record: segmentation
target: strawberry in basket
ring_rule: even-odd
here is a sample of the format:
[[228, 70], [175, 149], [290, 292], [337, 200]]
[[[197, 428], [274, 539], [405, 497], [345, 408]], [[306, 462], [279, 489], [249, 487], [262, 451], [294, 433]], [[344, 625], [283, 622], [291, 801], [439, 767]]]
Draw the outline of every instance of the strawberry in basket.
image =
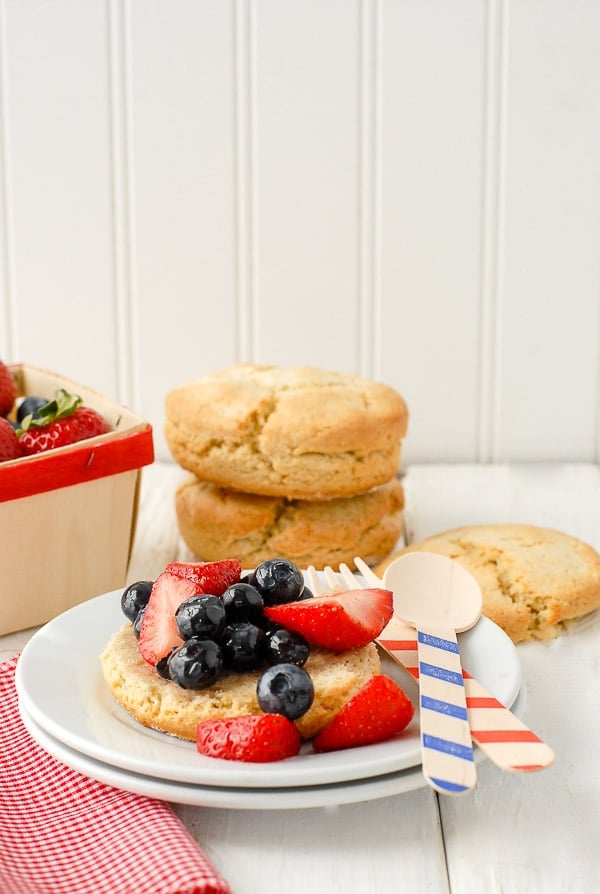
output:
[[80, 397], [70, 394], [65, 389], [60, 389], [56, 398], [37, 408], [34, 413], [30, 413], [21, 420], [17, 435], [23, 455], [32, 455], [55, 448], [70, 445], [85, 439], [106, 433], [110, 430], [107, 422], [101, 415], [91, 408], [83, 405]]
[[0, 360], [0, 416], [5, 417], [11, 412], [17, 396], [17, 390], [15, 381], [11, 372], [7, 365]]
[[23, 453], [14, 429], [7, 419], [0, 417], [0, 462], [2, 462], [20, 458]]

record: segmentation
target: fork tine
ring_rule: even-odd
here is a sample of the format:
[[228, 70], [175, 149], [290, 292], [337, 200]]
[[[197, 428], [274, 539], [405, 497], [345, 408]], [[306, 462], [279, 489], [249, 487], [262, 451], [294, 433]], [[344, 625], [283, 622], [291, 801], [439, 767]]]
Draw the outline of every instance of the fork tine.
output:
[[341, 563], [339, 567], [339, 571], [346, 586], [350, 589], [362, 589], [361, 585], [356, 576], [345, 563]]
[[326, 566], [323, 570], [327, 581], [330, 587], [333, 589], [339, 588], [339, 580], [337, 575], [330, 566]]
[[357, 568], [366, 580], [371, 586], [380, 587], [382, 583], [382, 581], [372, 570], [361, 557], [355, 557], [354, 561]]
[[[339, 573], [335, 572], [331, 566], [323, 567], [322, 574], [327, 582], [325, 586], [314, 566], [309, 566], [306, 570], [309, 587], [316, 596], [325, 595], [333, 591], [340, 592], [340, 575], [345, 586], [349, 589], [363, 589], [362, 584], [346, 563], [339, 563]], [[355, 560], [357, 567], [370, 585], [381, 586], [381, 581], [361, 558]]]
[[317, 573], [315, 567], [312, 565], [307, 568], [308, 586], [315, 596], [321, 595], [321, 589]]

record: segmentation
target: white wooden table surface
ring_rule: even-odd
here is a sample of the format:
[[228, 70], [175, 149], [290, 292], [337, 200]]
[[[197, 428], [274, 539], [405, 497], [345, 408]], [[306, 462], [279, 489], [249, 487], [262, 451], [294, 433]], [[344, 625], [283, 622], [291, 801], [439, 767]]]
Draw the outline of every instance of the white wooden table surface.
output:
[[[477, 789], [462, 798], [441, 798], [427, 788], [370, 802], [335, 807], [270, 811], [199, 808], [175, 805], [176, 812], [232, 887], [233, 894], [327, 894], [341, 892], [422, 894], [426, 892], [462, 894], [571, 894], [597, 892], [600, 870], [600, 612], [579, 621], [573, 629], [551, 642], [518, 645], [523, 677], [521, 715], [556, 751], [555, 765], [543, 772], [524, 776], [503, 774], [486, 760], [478, 765]], [[412, 466], [405, 475], [407, 532], [412, 540], [461, 524], [484, 522], [527, 522], [558, 528], [588, 541], [600, 551], [600, 467], [587, 465], [459, 466]], [[169, 560], [190, 557], [178, 538], [171, 494], [182, 472], [174, 466], [157, 464], [145, 470], [136, 542], [128, 579], [155, 577]], [[0, 637], [0, 653], [21, 648], [33, 631]]]

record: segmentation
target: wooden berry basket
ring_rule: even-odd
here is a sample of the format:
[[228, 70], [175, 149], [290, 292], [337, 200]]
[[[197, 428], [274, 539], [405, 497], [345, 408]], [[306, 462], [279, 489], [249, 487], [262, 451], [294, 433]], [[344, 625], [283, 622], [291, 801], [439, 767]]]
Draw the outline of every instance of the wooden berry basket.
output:
[[60, 387], [80, 396], [83, 402], [104, 416], [111, 428], [110, 432], [69, 446], [0, 464], [0, 635], [44, 623], [67, 609], [92, 597], [124, 585], [134, 538], [142, 467], [153, 462], [154, 456], [151, 426], [145, 420], [101, 394], [54, 373], [24, 364], [10, 365], [17, 382], [19, 396], [34, 395], [52, 399]]

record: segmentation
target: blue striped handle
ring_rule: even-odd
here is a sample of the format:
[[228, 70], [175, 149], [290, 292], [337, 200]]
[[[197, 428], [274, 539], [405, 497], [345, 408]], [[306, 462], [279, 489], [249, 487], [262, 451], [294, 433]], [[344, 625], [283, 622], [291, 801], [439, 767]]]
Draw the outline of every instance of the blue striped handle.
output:
[[420, 711], [422, 762], [423, 772], [430, 785], [440, 793], [454, 795], [462, 794], [470, 790], [476, 783], [476, 774], [460, 656], [455, 632], [451, 629], [433, 632], [418, 631], [417, 638], [420, 695]]

